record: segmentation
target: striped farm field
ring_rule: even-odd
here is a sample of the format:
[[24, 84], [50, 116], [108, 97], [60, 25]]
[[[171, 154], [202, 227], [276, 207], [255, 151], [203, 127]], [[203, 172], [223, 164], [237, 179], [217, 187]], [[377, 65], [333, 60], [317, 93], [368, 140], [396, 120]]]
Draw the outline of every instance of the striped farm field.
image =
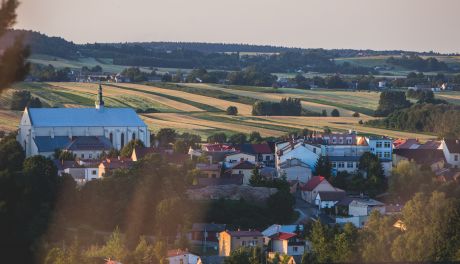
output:
[[[143, 113], [139, 115], [146, 122], [151, 130], [155, 132], [162, 128], [172, 128], [181, 133], [186, 132], [200, 135], [203, 139], [216, 132], [223, 132], [229, 135], [235, 133], [249, 133], [255, 130], [265, 137], [269, 136], [278, 137], [291, 131], [306, 128], [321, 131], [326, 127], [340, 132], [352, 129], [365, 134], [384, 135], [396, 138], [412, 138], [416, 137], [423, 140], [434, 136], [369, 127], [359, 124], [358, 120], [367, 121], [374, 117], [364, 114], [375, 109], [378, 101], [379, 93], [322, 90], [274, 89], [267, 87], [228, 86], [209, 84], [177, 84], [151, 83], [145, 84], [107, 83], [103, 85], [104, 99], [107, 107], [130, 107], [137, 110], [154, 109], [158, 112]], [[12, 131], [16, 129], [19, 122], [20, 112], [8, 110], [10, 106], [9, 101], [14, 90], [24, 89], [31, 92], [32, 96], [39, 97], [45, 107], [93, 107], [98, 87], [97, 83], [53, 83], [20, 83], [0, 95], [0, 130]], [[320, 112], [325, 109], [329, 112], [336, 107], [340, 111], [341, 117], [312, 117], [304, 116], [300, 117], [278, 116], [251, 116], [252, 104], [258, 100], [276, 101], [289, 96], [301, 99], [303, 108], [313, 111]], [[460, 102], [460, 93], [456, 92], [442, 93], [443, 99]], [[230, 105], [238, 107], [238, 116], [230, 116], [225, 114], [225, 110]], [[360, 117], [350, 117], [354, 111], [359, 111]]]
[[[284, 88], [280, 89], [275, 93], [270, 93], [264, 92], [260, 88], [256, 91], [249, 90], [251, 88], [245, 89], [239, 88], [232, 86], [221, 87], [221, 86], [209, 84], [186, 84], [186, 85], [198, 88], [221, 91], [236, 95], [248, 97], [259, 100], [278, 102], [283, 98], [290, 97], [301, 99], [303, 108], [312, 111], [320, 113], [325, 110], [329, 113], [334, 109], [338, 109], [342, 116], [352, 116], [356, 109], [352, 110], [351, 108], [347, 109], [342, 106], [345, 105], [349, 105], [353, 107], [358, 107], [362, 106], [362, 108], [371, 107], [375, 104], [371, 101], [375, 99], [368, 100], [371, 102], [365, 104], [361, 101], [366, 101], [365, 97], [360, 93], [361, 98], [353, 99], [353, 95], [348, 95], [347, 97], [341, 98], [344, 94], [353, 92], [343, 92], [334, 96], [333, 92], [324, 93], [320, 93], [313, 91], [313, 93], [306, 93], [305, 90], [295, 89], [286, 89]], [[372, 98], [376, 97], [378, 103], [378, 94], [368, 95], [366, 93], [362, 93], [367, 97]], [[372, 109], [368, 109], [367, 114], [372, 111]], [[358, 111], [365, 115], [365, 111]], [[346, 98], [346, 101], [341, 101]], [[346, 102], [353, 102], [349, 104]]]
[[237, 106], [239, 114], [246, 115], [250, 115], [252, 110], [252, 106], [250, 105], [234, 102], [224, 100], [206, 96], [189, 93], [186, 92], [169, 89], [152, 86], [136, 84], [117, 84], [117, 86], [140, 90], [147, 92], [155, 92], [161, 94], [168, 95], [185, 98], [188, 100], [207, 105], [220, 109], [224, 111], [230, 106]]

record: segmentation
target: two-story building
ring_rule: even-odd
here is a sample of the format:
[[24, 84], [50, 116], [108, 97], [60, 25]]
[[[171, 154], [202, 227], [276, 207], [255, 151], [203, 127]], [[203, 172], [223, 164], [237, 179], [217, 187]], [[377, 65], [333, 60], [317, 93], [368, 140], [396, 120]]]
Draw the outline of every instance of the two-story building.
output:
[[224, 231], [219, 234], [219, 256], [230, 256], [231, 252], [238, 249], [242, 247], [263, 247], [263, 236], [261, 232], [257, 231], [250, 230], [248, 231]]

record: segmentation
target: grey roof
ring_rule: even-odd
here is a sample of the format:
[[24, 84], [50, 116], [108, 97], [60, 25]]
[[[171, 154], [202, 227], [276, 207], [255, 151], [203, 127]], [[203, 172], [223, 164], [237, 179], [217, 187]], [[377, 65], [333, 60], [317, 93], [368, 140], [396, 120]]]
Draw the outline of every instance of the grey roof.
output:
[[110, 141], [110, 140], [105, 137], [101, 136], [81, 136], [77, 137], [74, 137], [70, 143], [64, 148], [71, 151], [80, 150], [109, 150], [114, 147], [113, 146]]
[[57, 149], [63, 149], [69, 144], [71, 140], [66, 136], [54, 136], [56, 137], [52, 138], [49, 136], [37, 136], [33, 139], [37, 147], [39, 152], [52, 152]]
[[28, 111], [33, 126], [40, 127], [61, 127], [65, 126], [72, 127], [92, 127], [96, 126], [99, 127], [104, 126], [108, 127], [121, 126], [145, 127], [146, 125], [139, 117], [133, 109], [129, 108], [105, 108], [101, 110], [98, 110], [94, 108], [29, 108]]
[[460, 153], [460, 140], [444, 139], [445, 143], [450, 153]]
[[340, 201], [344, 196], [345, 198], [346, 194], [344, 191], [322, 191], [318, 192], [318, 196], [319, 196], [321, 201]]

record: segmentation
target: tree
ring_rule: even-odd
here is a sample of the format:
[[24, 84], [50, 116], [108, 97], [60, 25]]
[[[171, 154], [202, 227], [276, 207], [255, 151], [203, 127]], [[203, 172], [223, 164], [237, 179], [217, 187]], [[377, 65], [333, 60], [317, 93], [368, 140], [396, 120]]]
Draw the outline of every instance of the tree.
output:
[[181, 210], [182, 206], [181, 207], [182, 202], [179, 198], [175, 197], [173, 198], [169, 198], [165, 199], [158, 203], [155, 216], [156, 228], [157, 232], [162, 236], [166, 236], [166, 238], [176, 235], [178, 230], [179, 225], [182, 223], [182, 218], [177, 217], [177, 212]]
[[334, 117], [339, 117], [340, 116], [340, 112], [336, 109], [333, 109], [331, 112], [331, 116]]
[[235, 133], [237, 134], [233, 134], [229, 137], [228, 142], [235, 144], [243, 144], [247, 142], [247, 139], [246, 134], [242, 133]]
[[423, 170], [413, 161], [401, 160], [397, 165], [392, 171], [392, 174], [390, 178], [389, 187], [390, 192], [394, 197], [405, 201], [412, 197], [416, 192], [421, 191], [421, 186], [430, 184], [432, 180], [431, 169]]
[[342, 232], [335, 235], [334, 239], [334, 243], [335, 253], [333, 257], [334, 262], [343, 263], [356, 263], [359, 258], [359, 247], [357, 242], [358, 238], [358, 231], [356, 227], [351, 223], [346, 223], [343, 228]]
[[291, 222], [294, 210], [295, 199], [291, 193], [287, 190], [280, 190], [269, 197], [267, 201], [268, 206], [273, 213], [273, 218], [275, 222], [282, 224], [286, 224]]
[[179, 153], [187, 153], [188, 150], [187, 145], [183, 139], [179, 139], [174, 143], [173, 148], [174, 152]]
[[175, 130], [170, 128], [161, 128], [156, 135], [156, 138], [159, 142], [160, 146], [165, 146], [169, 144], [169, 143], [173, 143], [176, 140], [177, 134]]
[[[24, 79], [29, 69], [30, 65], [26, 60], [29, 55], [29, 49], [23, 45], [23, 37], [21, 35], [15, 39], [14, 44], [6, 48], [3, 52], [0, 58], [0, 93], [7, 88], [13, 83]], [[0, 37], [4, 36], [8, 29], [10, 29], [16, 22], [16, 9], [20, 3], [16, 0], [8, 0], [6, 1], [2, 1], [0, 9]]]
[[322, 225], [320, 221], [316, 221], [313, 223], [312, 230], [310, 235], [310, 239], [312, 246], [312, 251], [315, 258], [316, 262], [321, 263], [328, 263], [332, 262], [334, 252], [333, 247], [332, 239], [330, 235], [330, 232], [327, 226]]
[[258, 166], [256, 166], [253, 170], [249, 181], [250, 185], [256, 187], [261, 185], [263, 181], [263, 178], [261, 174], [260, 173]]
[[121, 235], [119, 228], [117, 227], [112, 233], [105, 245], [100, 248], [94, 248], [87, 253], [90, 257], [99, 257], [110, 258], [117, 261], [122, 262], [126, 258], [128, 254], [128, 250], [125, 245], [125, 242]]
[[396, 91], [383, 91], [380, 95], [379, 104], [377, 109], [374, 113], [378, 116], [386, 116], [396, 110], [407, 108], [411, 106], [411, 104], [406, 98], [406, 96], [404, 92]]
[[227, 141], [227, 137], [225, 133], [221, 132], [217, 133], [215, 133], [211, 135], [207, 138], [207, 142], [210, 143], [225, 143]]
[[370, 196], [374, 196], [378, 194], [386, 189], [386, 181], [383, 169], [379, 159], [377, 156], [369, 152], [365, 152], [360, 158], [358, 168], [360, 171], [364, 173], [365, 183], [365, 187], [368, 191]]
[[352, 116], [355, 117], [360, 117], [360, 116], [359, 112], [354, 112]]
[[226, 110], [227, 115], [232, 115], [236, 116], [238, 114], [238, 110], [236, 106], [229, 106]]
[[39, 98], [33, 97], [31, 95], [29, 91], [23, 90], [19, 90], [13, 92], [11, 100], [11, 104], [10, 109], [13, 110], [22, 111], [27, 106], [31, 107], [32, 108], [41, 108], [42, 104]]
[[132, 140], [122, 148], [120, 152], [120, 156], [125, 157], [131, 157], [133, 150], [137, 147], [145, 147], [142, 141], [138, 139], [133, 139], [135, 140]]
[[447, 198], [444, 193], [434, 192], [431, 194], [417, 193], [404, 207], [402, 214], [402, 221], [407, 229], [395, 239], [391, 248], [392, 254], [391, 254], [395, 261], [426, 262], [434, 261], [439, 262], [450, 261], [454, 259], [460, 247], [460, 223], [459, 218], [460, 212], [457, 199], [457, 205], [454, 200]]
[[249, 134], [249, 142], [254, 143], [260, 143], [264, 140], [263, 139], [260, 134], [259, 132], [255, 131], [254, 131]]
[[316, 175], [326, 177], [324, 178], [328, 179], [331, 177], [332, 173], [332, 166], [327, 156], [320, 156], [317, 161], [315, 167], [314, 171]]
[[382, 216], [377, 210], [372, 211], [366, 224], [365, 228], [362, 229], [359, 234], [360, 239], [360, 243], [362, 246], [362, 260], [365, 262], [378, 262], [382, 263], [387, 262], [393, 262], [390, 252], [391, 245], [398, 233], [397, 229], [392, 226], [396, 221], [394, 218]]
[[141, 236], [138, 244], [135, 249], [133, 255], [135, 264], [146, 264], [153, 263], [156, 259], [155, 255], [154, 248], [153, 246], [149, 245], [144, 236]]
[[323, 108], [321, 115], [321, 116], [326, 117], [328, 116], [327, 111], [324, 109]]
[[4, 170], [8, 170], [12, 172], [16, 172], [22, 169], [23, 162], [25, 158], [25, 154], [23, 150], [21, 145], [16, 140], [16, 133], [11, 133], [0, 141], [0, 171]]

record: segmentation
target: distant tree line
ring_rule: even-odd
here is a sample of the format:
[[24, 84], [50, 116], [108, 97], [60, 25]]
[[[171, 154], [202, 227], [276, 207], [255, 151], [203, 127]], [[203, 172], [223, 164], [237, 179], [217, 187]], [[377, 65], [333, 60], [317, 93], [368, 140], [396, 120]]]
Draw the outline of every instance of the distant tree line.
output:
[[391, 57], [386, 60], [387, 63], [403, 67], [407, 69], [421, 71], [419, 72], [442, 71], [446, 71], [450, 69], [445, 62], [439, 61], [436, 58], [432, 57], [425, 59], [417, 55], [413, 55], [407, 56], [405, 55], [401, 57]]
[[302, 107], [300, 99], [296, 98], [288, 98], [283, 98], [280, 102], [258, 101], [254, 103], [252, 111], [252, 115], [257, 116], [272, 116], [276, 115], [283, 116], [302, 116]]

